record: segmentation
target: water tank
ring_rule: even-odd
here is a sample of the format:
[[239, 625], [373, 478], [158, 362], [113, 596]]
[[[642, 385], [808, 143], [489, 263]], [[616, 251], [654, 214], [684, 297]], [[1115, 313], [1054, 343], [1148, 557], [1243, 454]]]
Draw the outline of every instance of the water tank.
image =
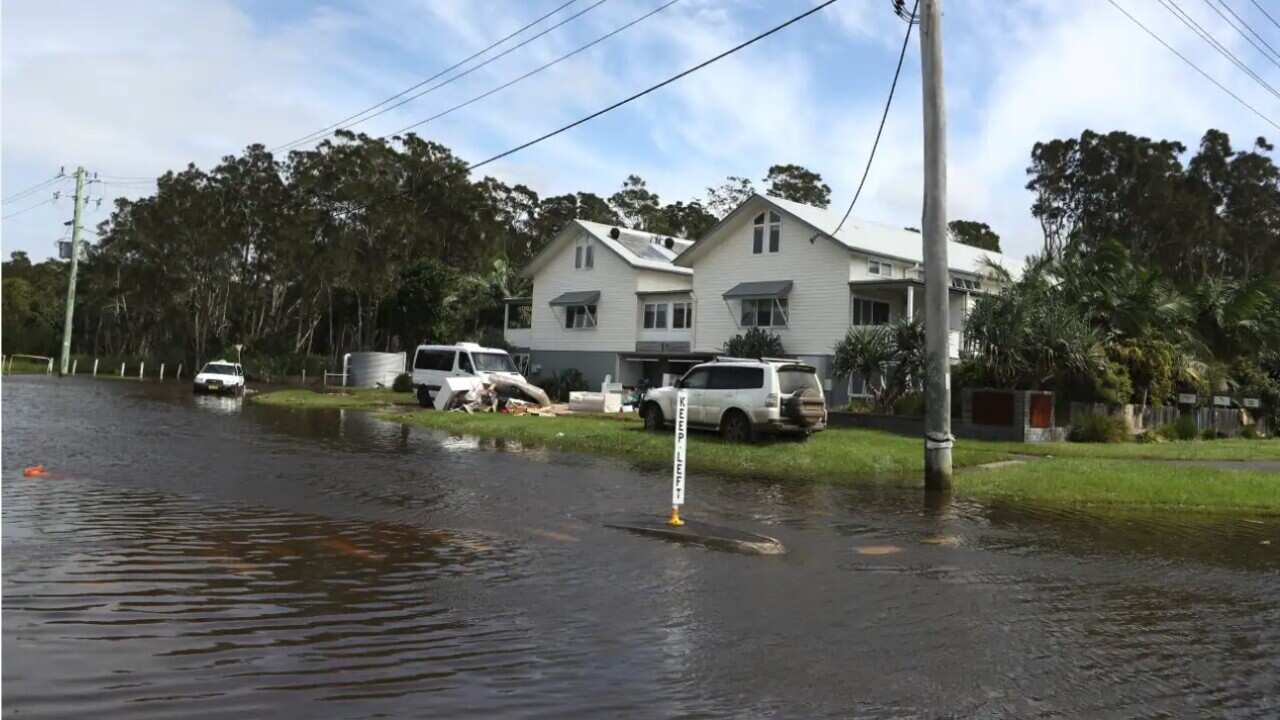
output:
[[349, 358], [347, 386], [371, 388], [381, 385], [389, 389], [397, 376], [405, 372], [406, 359], [404, 353], [362, 352], [352, 352]]

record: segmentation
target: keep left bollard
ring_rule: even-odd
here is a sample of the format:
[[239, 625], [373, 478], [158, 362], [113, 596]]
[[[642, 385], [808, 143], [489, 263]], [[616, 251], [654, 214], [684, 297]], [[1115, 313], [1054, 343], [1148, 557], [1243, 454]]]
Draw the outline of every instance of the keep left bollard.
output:
[[93, 368], [93, 377], [97, 378], [96, 377], [98, 373], [99, 359], [95, 358]]
[[140, 365], [138, 380], [143, 380], [144, 376], [145, 362], [141, 362]]
[[73, 359], [72, 367], [71, 371], [71, 375], [74, 376], [77, 374], [78, 363], [78, 359]]
[[161, 362], [159, 373], [159, 379], [162, 383], [164, 379], [165, 369], [165, 364]]

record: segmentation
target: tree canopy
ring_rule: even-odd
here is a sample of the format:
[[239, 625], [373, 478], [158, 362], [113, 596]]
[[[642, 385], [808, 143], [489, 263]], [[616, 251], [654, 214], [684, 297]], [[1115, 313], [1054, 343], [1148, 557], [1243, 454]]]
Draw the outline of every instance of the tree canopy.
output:
[[950, 239], [963, 244], [995, 252], [1001, 252], [1000, 243], [1000, 236], [993, 231], [988, 224], [974, 221], [962, 220], [952, 220], [948, 225]]
[[764, 180], [768, 184], [767, 195], [826, 209], [830, 203], [831, 188], [822, 181], [822, 176], [801, 166], [793, 164], [771, 165]]

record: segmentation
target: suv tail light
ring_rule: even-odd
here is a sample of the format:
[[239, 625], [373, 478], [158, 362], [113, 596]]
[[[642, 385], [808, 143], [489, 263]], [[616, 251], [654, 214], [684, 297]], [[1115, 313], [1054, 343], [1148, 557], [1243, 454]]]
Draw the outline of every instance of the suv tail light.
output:
[[766, 395], [765, 402], [766, 407], [775, 407], [779, 406], [780, 398], [779, 393], [770, 393]]

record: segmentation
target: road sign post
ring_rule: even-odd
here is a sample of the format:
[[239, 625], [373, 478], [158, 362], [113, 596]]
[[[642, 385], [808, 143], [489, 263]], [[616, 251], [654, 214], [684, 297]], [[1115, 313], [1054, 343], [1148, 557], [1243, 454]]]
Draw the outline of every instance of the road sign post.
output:
[[684, 524], [679, 515], [680, 506], [684, 504], [686, 467], [686, 459], [688, 424], [688, 396], [686, 391], [680, 389], [676, 396], [675, 419], [675, 443], [673, 469], [672, 511], [668, 524], [675, 526], [680, 526]]

